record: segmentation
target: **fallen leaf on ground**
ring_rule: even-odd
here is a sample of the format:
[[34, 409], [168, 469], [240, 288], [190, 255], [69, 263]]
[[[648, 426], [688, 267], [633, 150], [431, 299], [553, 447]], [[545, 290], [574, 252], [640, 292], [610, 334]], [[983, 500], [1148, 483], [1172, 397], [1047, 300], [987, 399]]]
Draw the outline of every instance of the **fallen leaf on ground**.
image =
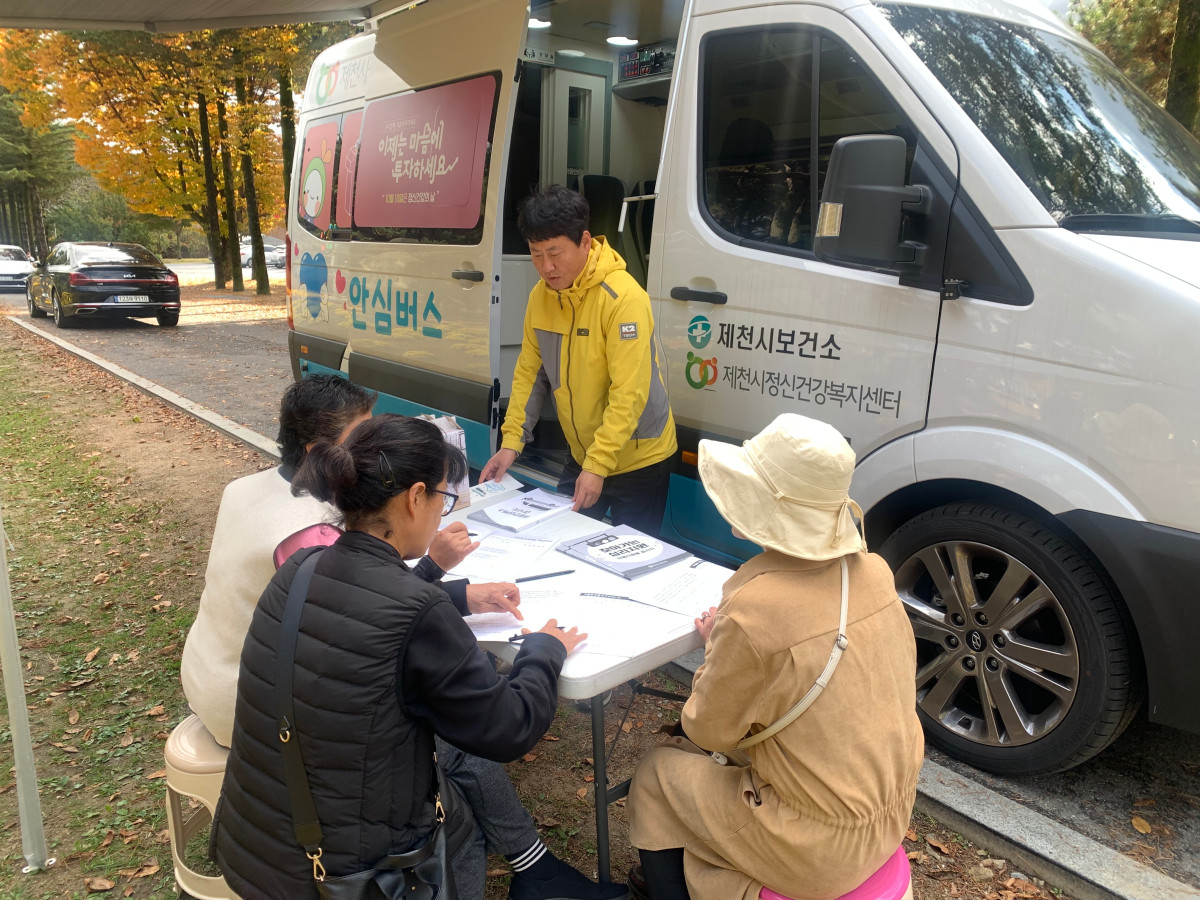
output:
[[556, 736], [548, 734], [544, 734], [541, 739], [547, 742], [556, 742], [560, 741], [560, 738]]
[[1132, 804], [1136, 808], [1153, 806], [1157, 803], [1155, 799], [1139, 799]]
[[1133, 816], [1131, 820], [1132, 827], [1140, 834], [1149, 834], [1152, 832], [1152, 828], [1148, 822], [1143, 818], [1139, 816]]
[[502, 868], [488, 870], [485, 874], [487, 878], [500, 877], [509, 874], [509, 870]]
[[927, 834], [925, 837], [926, 842], [943, 854], [950, 855], [952, 851], [940, 836], [935, 834]]
[[127, 730], [121, 739], [120, 744], [121, 747], [129, 747], [134, 741], [134, 737], [131, 731]]
[[93, 583], [99, 585], [104, 584], [108, 582], [110, 577], [108, 573], [102, 572], [94, 576]]
[[165, 710], [163, 705], [156, 705], [144, 713], [145, 716], [151, 717], [163, 715]]
[[163, 778], [165, 778], [167, 773], [165, 769], [160, 769], [146, 776], [147, 780], [153, 780]]
[[111, 890], [117, 885], [108, 879], [96, 877], [98, 878], [85, 878], [84, 883], [86, 889], [88, 893], [99, 892], [105, 892]]
[[538, 758], [538, 754], [530, 752], [525, 754], [521, 759], [525, 762], [535, 762]]
[[589, 774], [584, 776], [584, 781], [587, 783], [591, 783], [595, 781], [594, 775]]
[[80, 716], [78, 709], [71, 709], [68, 714], [68, 718], [69, 724], [74, 725], [78, 723]]
[[588, 790], [586, 787], [582, 787], [577, 790], [576, 794], [577, 798], [582, 800], [587, 796]]
[[85, 662], [92, 662], [98, 654], [100, 649], [101, 648], [97, 647], [86, 654], [85, 658]]
[[624, 733], [629, 734], [632, 728], [632, 724], [627, 721], [622, 724], [621, 728]]
[[918, 840], [918, 835], [916, 831], [911, 826], [906, 830], [905, 839], [909, 841], [914, 841]]

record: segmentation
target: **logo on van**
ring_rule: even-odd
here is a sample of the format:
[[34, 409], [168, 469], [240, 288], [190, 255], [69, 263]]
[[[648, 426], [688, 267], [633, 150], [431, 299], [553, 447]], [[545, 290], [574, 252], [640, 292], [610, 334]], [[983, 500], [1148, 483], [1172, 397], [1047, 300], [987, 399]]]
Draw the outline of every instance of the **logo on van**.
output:
[[689, 351], [685, 368], [685, 377], [691, 387], [695, 389], [703, 389], [715, 384], [718, 376], [717, 358], [705, 359]]
[[698, 350], [704, 349], [710, 341], [712, 330], [709, 320], [704, 315], [697, 315], [690, 322], [687, 329], [688, 340], [693, 347]]

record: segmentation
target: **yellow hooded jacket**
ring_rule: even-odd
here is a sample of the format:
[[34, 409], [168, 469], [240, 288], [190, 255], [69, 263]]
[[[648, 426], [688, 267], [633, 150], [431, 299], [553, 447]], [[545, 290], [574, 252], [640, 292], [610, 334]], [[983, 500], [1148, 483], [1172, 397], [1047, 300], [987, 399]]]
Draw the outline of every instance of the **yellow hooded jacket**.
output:
[[669, 457], [677, 450], [675, 427], [653, 340], [653, 320], [648, 295], [627, 272], [624, 260], [599, 236], [593, 236], [587, 264], [570, 288], [555, 292], [541, 279], [531, 292], [525, 316], [522, 346], [515, 370], [511, 396], [503, 431], [502, 447], [519, 452], [531, 439], [547, 391], [552, 392], [560, 422], [575, 461], [586, 471], [605, 477], [640, 469]]

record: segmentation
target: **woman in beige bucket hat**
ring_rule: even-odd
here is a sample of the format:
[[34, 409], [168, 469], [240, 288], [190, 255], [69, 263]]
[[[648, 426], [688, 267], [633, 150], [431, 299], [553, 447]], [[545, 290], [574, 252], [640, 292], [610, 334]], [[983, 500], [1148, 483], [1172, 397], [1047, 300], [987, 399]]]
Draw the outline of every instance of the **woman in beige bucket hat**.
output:
[[[724, 584], [722, 602], [695, 621], [706, 642], [704, 663], [697, 671], [680, 722], [683, 733], [649, 752], [636, 770], [629, 798], [630, 838], [641, 854], [645, 883], [653, 900], [756, 900], [763, 885], [796, 900], [838, 897], [859, 885], [894, 853], [907, 829], [923, 754], [923, 740], [915, 710], [915, 644], [888, 565], [868, 550], [857, 523], [862, 513], [848, 494], [856, 456], [841, 435], [826, 423], [786, 413], [741, 446], [706, 440], [699, 445], [699, 472], [706, 490], [735, 533], [765, 548]], [[640, 879], [631, 872], [636, 897]]]

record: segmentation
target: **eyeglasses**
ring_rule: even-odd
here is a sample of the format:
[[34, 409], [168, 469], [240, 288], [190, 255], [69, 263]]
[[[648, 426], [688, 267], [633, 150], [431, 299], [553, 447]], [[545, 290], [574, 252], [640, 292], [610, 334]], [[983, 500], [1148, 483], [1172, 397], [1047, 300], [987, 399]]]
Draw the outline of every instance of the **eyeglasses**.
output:
[[458, 494], [451, 492], [428, 488], [427, 489], [430, 493], [443, 495], [443, 504], [442, 517], [444, 517], [452, 511], [458, 499]]

